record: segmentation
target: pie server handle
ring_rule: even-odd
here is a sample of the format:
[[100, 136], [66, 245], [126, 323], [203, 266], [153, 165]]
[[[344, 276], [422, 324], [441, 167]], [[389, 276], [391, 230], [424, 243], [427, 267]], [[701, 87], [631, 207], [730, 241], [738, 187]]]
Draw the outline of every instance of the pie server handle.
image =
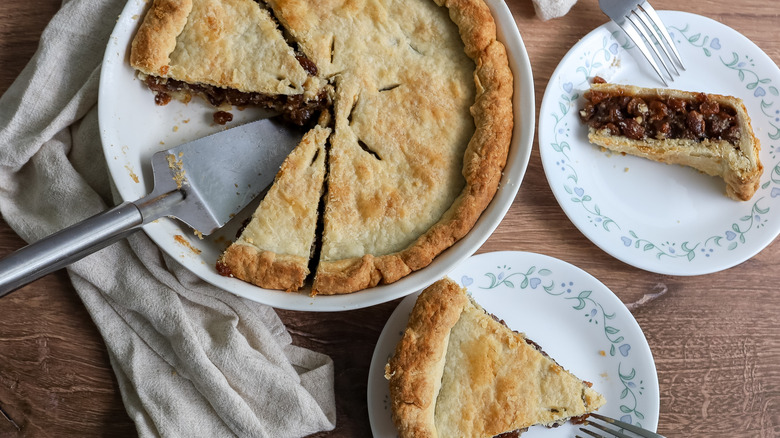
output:
[[16, 251], [0, 260], [0, 298], [41, 277], [71, 264], [123, 238], [140, 229], [142, 225], [164, 216], [171, 207], [182, 200], [185, 196], [179, 191], [175, 191], [151, 200], [146, 198], [133, 202], [126, 202], [55, 233]]

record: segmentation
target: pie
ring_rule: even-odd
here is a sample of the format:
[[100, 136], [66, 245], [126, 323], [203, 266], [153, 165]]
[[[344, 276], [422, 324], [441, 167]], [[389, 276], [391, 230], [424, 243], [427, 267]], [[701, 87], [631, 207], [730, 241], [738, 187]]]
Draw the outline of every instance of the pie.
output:
[[385, 376], [389, 381], [392, 416], [401, 437], [490, 437], [511, 433], [518, 434], [530, 426], [539, 424], [551, 427], [588, 414], [604, 404], [606, 400], [587, 383], [572, 375], [542, 351], [540, 347], [521, 333], [513, 331], [479, 306], [463, 289], [447, 277], [425, 289], [417, 299], [402, 337], [385, 368]]
[[668, 89], [654, 89], [605, 83], [598, 79], [585, 94], [586, 103], [580, 114], [582, 120], [589, 126], [589, 142], [614, 151], [634, 155], [665, 163], [689, 166], [709, 175], [721, 177], [726, 181], [726, 195], [736, 200], [749, 201], [758, 188], [763, 168], [759, 158], [760, 142], [754, 135], [750, 120], [742, 100], [735, 97]]
[[[311, 2], [298, 0], [154, 0], [132, 44], [130, 62], [161, 104], [175, 98], [186, 101], [199, 94], [222, 111], [253, 105], [271, 108], [295, 124], [319, 131], [309, 141], [320, 144], [325, 178], [305, 170], [311, 184], [288, 184], [279, 189], [272, 187], [274, 213], [257, 212], [239, 240], [217, 261], [217, 271], [268, 288], [298, 290], [302, 273], [312, 280], [312, 294], [337, 294], [354, 292], [383, 283], [391, 283], [427, 265], [471, 229], [496, 192], [508, 152], [513, 127], [512, 102], [513, 81], [504, 46], [496, 40], [496, 26], [484, 0], [384, 0]], [[256, 239], [258, 233], [284, 240], [293, 235], [296, 248]], [[317, 214], [313, 247], [304, 250], [311, 234], [311, 214]], [[296, 215], [305, 199], [309, 208], [305, 221], [288, 215]], [[297, 177], [280, 175], [274, 185]], [[278, 219], [283, 228], [273, 228]], [[313, 200], [321, 192], [322, 202]]]

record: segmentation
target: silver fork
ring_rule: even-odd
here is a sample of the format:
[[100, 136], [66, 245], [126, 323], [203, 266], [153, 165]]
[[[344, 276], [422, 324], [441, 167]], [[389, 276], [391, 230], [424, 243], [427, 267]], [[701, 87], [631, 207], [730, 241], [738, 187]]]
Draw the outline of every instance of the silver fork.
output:
[[[588, 416], [586, 427], [581, 427], [580, 430], [589, 436], [597, 438], [605, 438], [614, 436], [620, 438], [633, 438], [637, 437], [648, 438], [664, 438], [663, 436], [645, 429], [608, 417], [598, 414], [593, 413]], [[597, 429], [609, 435], [604, 435], [585, 428], [588, 426]], [[602, 422], [597, 422], [593, 421], [594, 417]], [[576, 434], [576, 438], [584, 438], [581, 436]]]
[[[678, 68], [685, 70], [684, 65], [675, 45], [657, 13], [647, 1], [635, 0], [599, 0], [600, 9], [627, 34], [648, 61], [667, 87], [669, 85], [653, 57], [651, 51], [663, 66], [670, 80], [674, 82], [673, 69], [675, 75], [680, 75]], [[665, 61], [658, 49], [660, 47], [669, 63]]]

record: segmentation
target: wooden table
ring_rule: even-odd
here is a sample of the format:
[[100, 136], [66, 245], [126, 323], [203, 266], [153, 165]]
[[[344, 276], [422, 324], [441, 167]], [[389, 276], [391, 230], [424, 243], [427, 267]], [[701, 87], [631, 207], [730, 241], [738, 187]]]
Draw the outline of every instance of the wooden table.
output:
[[[780, 258], [780, 244], [775, 242], [751, 260], [720, 273], [695, 277], [674, 277], [645, 272], [618, 261], [595, 246], [572, 225], [555, 200], [545, 179], [536, 142], [525, 179], [508, 215], [480, 251], [523, 250], [546, 254], [570, 262], [597, 277], [626, 303], [634, 303], [659, 285], [669, 289], [665, 295], [632, 311], [644, 331], [656, 361], [661, 394], [659, 432], [669, 436], [707, 437], [712, 436], [780, 436], [780, 272], [776, 263]], [[61, 270], [0, 300], [0, 406], [20, 429], [0, 415], [0, 437], [31, 436], [134, 436], [135, 428], [125, 412], [103, 342], [65, 274]], [[365, 397], [369, 362], [379, 333], [398, 301], [365, 309], [341, 313], [279, 312], [298, 345], [328, 354], [335, 360], [338, 423], [335, 431], [317, 436], [370, 437]], [[537, 113], [546, 84], [558, 62], [575, 42], [606, 20], [594, 0], [581, 0], [566, 17], [545, 23], [536, 18], [530, 0], [508, 0], [531, 58], [535, 85]], [[0, 91], [4, 93], [34, 52], [41, 32], [60, 4], [60, 0], [3, 0], [0, 4]], [[776, 63], [780, 62], [780, 39], [777, 32], [780, 18], [775, 8], [760, 0], [721, 1], [707, 0], [652, 0], [656, 9], [676, 9], [705, 15], [738, 30], [762, 48]], [[24, 245], [23, 241], [4, 223], [0, 221], [0, 257]]]

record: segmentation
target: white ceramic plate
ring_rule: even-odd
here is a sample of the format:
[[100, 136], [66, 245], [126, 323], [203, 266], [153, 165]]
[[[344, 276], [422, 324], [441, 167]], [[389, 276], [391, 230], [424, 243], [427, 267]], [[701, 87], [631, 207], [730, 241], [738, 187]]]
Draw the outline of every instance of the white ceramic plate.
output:
[[[480, 247], [503, 218], [514, 199], [526, 170], [532, 146], [534, 125], [534, 95], [532, 73], [527, 53], [511, 13], [502, 0], [488, 0], [499, 30], [498, 38], [506, 45], [515, 80], [514, 116], [515, 128], [505, 172], [496, 196], [469, 234], [434, 260], [427, 268], [412, 274], [395, 283], [348, 295], [308, 297], [308, 292], [288, 293], [263, 289], [238, 280], [217, 275], [214, 267], [216, 259], [232, 239], [243, 218], [249, 216], [256, 205], [250, 205], [245, 212], [218, 232], [200, 241], [191, 230], [175, 220], [163, 219], [144, 227], [144, 231], [165, 251], [194, 273], [210, 283], [243, 297], [280, 308], [314, 311], [334, 311], [364, 307], [401, 297], [424, 287], [441, 277]], [[163, 107], [155, 106], [151, 92], [136, 78], [129, 64], [129, 45], [144, 14], [147, 0], [129, 0], [118, 21], [107, 48], [101, 74], [99, 101], [99, 120], [104, 151], [115, 187], [123, 200], [137, 200], [152, 190], [149, 160], [153, 153], [203, 136], [222, 128], [210, 121], [214, 110], [195, 98], [188, 106], [175, 101]], [[260, 117], [258, 111], [249, 109], [235, 112], [234, 124]], [[186, 239], [187, 246], [176, 240], [177, 235]]]
[[563, 210], [584, 235], [609, 254], [631, 265], [652, 272], [675, 275], [694, 275], [711, 273], [732, 267], [752, 257], [773, 241], [780, 231], [780, 93], [780, 71], [768, 56], [749, 40], [732, 29], [710, 19], [688, 13], [662, 11], [660, 15], [675, 41], [687, 68], [672, 84], [674, 88], [736, 96], [743, 99], [762, 147], [760, 155], [764, 168], [759, 190], [750, 201], [739, 202], [726, 198], [724, 181], [689, 168], [661, 164], [640, 158], [605, 152], [587, 142], [587, 127], [579, 121], [578, 113], [583, 101], [582, 96], [593, 76], [601, 76], [610, 82], [662, 88], [662, 83], [636, 48], [613, 23], [608, 23], [591, 32], [573, 47], [563, 59], [554, 73], [545, 92], [539, 118], [539, 142], [542, 161], [549, 184]]
[[[592, 276], [571, 264], [543, 255], [521, 252], [492, 252], [471, 257], [449, 274], [451, 278], [466, 287], [475, 300], [489, 312], [504, 320], [511, 329], [523, 332], [562, 366], [580, 378], [592, 382], [594, 388], [605, 396], [607, 403], [598, 412], [656, 431], [660, 400], [656, 370], [651, 352], [641, 329], [621, 301], [605, 286]], [[380, 438], [398, 436], [389, 412], [389, 387], [384, 375], [384, 367], [401, 337], [418, 293], [405, 298], [391, 316], [381, 334], [373, 355], [368, 380], [368, 404], [369, 418], [374, 436]], [[572, 437], [576, 428], [570, 423], [557, 428], [532, 427], [522, 437]]]

